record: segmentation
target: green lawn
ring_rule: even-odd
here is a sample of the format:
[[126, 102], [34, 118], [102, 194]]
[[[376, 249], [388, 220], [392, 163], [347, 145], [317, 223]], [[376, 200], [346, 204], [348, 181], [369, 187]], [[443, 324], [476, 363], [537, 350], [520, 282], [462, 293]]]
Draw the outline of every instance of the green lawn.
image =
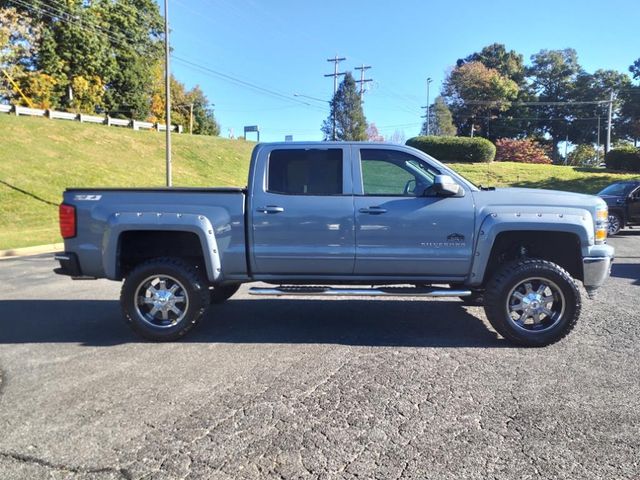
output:
[[[156, 132], [135, 132], [129, 129], [83, 124], [68, 121], [18, 117], [0, 113], [0, 249], [59, 242], [57, 222], [57, 206], [66, 187], [134, 186], [163, 186], [165, 181], [164, 158], [164, 135]], [[254, 144], [249, 142], [183, 134], [173, 136], [173, 177], [175, 186], [242, 186], [246, 184], [250, 154]], [[472, 181], [484, 185], [547, 188], [594, 193], [613, 181], [635, 176], [580, 168], [502, 162], [490, 164], [452, 164], [453, 168]]]
[[448, 164], [455, 170], [466, 178], [477, 184], [502, 187], [513, 186], [532, 188], [554, 189], [582, 193], [596, 193], [609, 184], [621, 180], [635, 178], [640, 178], [640, 174], [627, 174], [615, 173], [602, 168], [587, 168], [564, 166], [529, 164], [510, 162], [495, 162], [490, 164], [483, 163], [471, 164]]
[[[22, 117], [0, 114], [0, 249], [60, 242], [57, 224], [57, 206], [66, 187], [133, 186], [163, 186], [165, 181], [164, 134], [150, 131], [135, 131], [128, 129], [67, 121]], [[249, 160], [254, 143], [243, 141], [182, 134], [173, 136], [173, 181], [176, 186], [246, 185]]]

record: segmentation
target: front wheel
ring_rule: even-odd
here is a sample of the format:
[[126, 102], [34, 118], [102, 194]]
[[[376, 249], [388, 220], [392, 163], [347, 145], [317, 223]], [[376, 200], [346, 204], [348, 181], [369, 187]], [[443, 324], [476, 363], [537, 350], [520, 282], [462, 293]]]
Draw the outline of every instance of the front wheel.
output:
[[537, 347], [553, 344], [563, 338], [574, 328], [581, 310], [581, 297], [576, 283], [566, 270], [551, 262], [537, 259], [515, 261], [502, 267], [488, 283], [485, 293], [485, 310], [488, 320], [498, 333], [507, 339], [522, 346]]
[[120, 301], [125, 319], [136, 333], [147, 339], [155, 341], [170, 341], [182, 337], [197, 324], [210, 302], [209, 294], [206, 282], [195, 268], [177, 258], [156, 258], [140, 264], [128, 275], [122, 287]]

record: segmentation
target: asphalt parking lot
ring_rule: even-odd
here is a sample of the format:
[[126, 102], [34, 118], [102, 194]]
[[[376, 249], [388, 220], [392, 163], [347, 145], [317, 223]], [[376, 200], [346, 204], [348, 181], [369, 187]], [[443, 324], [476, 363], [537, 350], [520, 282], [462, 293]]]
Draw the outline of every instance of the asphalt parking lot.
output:
[[119, 283], [104, 281], [73, 282], [50, 272], [54, 265], [51, 255], [0, 261], [0, 479], [164, 479], [187, 478], [236, 479], [263, 478], [294, 479], [366, 478], [393, 479], [526, 479], [531, 478], [640, 479], [640, 228], [610, 240], [618, 250], [612, 277], [593, 302], [585, 299], [581, 320], [571, 336], [558, 344], [544, 349], [516, 349], [494, 334], [479, 307], [465, 307], [460, 301], [403, 299], [359, 300], [299, 298], [294, 300], [249, 298], [245, 288], [224, 305], [211, 308], [202, 324], [185, 341], [168, 344], [142, 343], [121, 320], [118, 302]]

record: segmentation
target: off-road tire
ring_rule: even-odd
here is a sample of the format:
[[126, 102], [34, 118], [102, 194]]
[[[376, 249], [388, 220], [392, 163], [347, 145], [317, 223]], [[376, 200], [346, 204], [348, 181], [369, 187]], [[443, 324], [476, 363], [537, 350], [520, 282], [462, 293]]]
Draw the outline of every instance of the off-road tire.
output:
[[217, 286], [213, 287], [210, 291], [210, 304], [221, 304], [227, 300], [237, 292], [240, 287], [240, 284], [231, 284], [233, 285]]
[[[207, 282], [198, 271], [192, 266], [178, 258], [162, 257], [149, 260], [139, 265], [129, 273], [123, 284], [121, 291], [120, 302], [125, 320], [136, 333], [149, 340], [156, 341], [171, 341], [181, 338], [196, 326], [210, 303], [210, 297]], [[181, 319], [172, 324], [161, 326], [152, 324], [147, 317], [146, 321], [142, 310], [145, 306], [139, 303], [138, 298], [140, 291], [148, 282], [154, 276], [171, 279], [181, 286], [178, 290], [181, 296], [187, 300], [181, 303], [186, 306]]]
[[[581, 309], [581, 298], [577, 284], [567, 271], [552, 262], [538, 259], [527, 259], [511, 262], [500, 268], [488, 283], [484, 295], [486, 316], [495, 330], [506, 339], [518, 345], [529, 347], [540, 347], [550, 345], [564, 338], [574, 327], [579, 317]], [[525, 329], [526, 326], [519, 326], [511, 317], [510, 303], [515, 294], [516, 289], [528, 282], [536, 283], [536, 279], [541, 279], [540, 282], [547, 282], [554, 287], [549, 290], [553, 293], [545, 298], [553, 297], [553, 302], [550, 309], [555, 316], [557, 310], [562, 309], [553, 324], [552, 317], [548, 317], [550, 325], [538, 331]], [[524, 304], [524, 300], [520, 300], [520, 304]]]

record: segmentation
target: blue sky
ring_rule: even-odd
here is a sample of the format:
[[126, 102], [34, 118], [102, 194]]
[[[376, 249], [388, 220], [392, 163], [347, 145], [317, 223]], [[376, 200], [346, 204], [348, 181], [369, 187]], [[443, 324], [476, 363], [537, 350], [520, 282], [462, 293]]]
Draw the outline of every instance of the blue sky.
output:
[[172, 53], [177, 57], [265, 89], [270, 93], [231, 82], [175, 59], [172, 65], [173, 73], [189, 87], [199, 84], [213, 103], [225, 137], [231, 128], [238, 137], [245, 125], [259, 125], [263, 141], [279, 141], [291, 133], [295, 140], [321, 140], [320, 124], [328, 115], [328, 104], [292, 95], [296, 93], [329, 100], [333, 92], [333, 80], [322, 75], [333, 72], [333, 65], [325, 60], [337, 54], [348, 59], [340, 65], [342, 72], [364, 64], [372, 66], [367, 75], [373, 79], [365, 96], [365, 114], [368, 121], [376, 124], [383, 135], [390, 135], [396, 130], [403, 131], [407, 138], [419, 133], [422, 113], [420, 106], [426, 105], [426, 77], [432, 77], [431, 100], [438, 93], [446, 73], [458, 59], [496, 41], [524, 55], [526, 63], [532, 54], [542, 49], [575, 48], [581, 64], [589, 73], [601, 68], [623, 71], [640, 55], [640, 0], [610, 0], [606, 2], [589, 0], [483, 1], [397, 0], [393, 2], [349, 0], [298, 1], [284, 0], [169, 0]]

